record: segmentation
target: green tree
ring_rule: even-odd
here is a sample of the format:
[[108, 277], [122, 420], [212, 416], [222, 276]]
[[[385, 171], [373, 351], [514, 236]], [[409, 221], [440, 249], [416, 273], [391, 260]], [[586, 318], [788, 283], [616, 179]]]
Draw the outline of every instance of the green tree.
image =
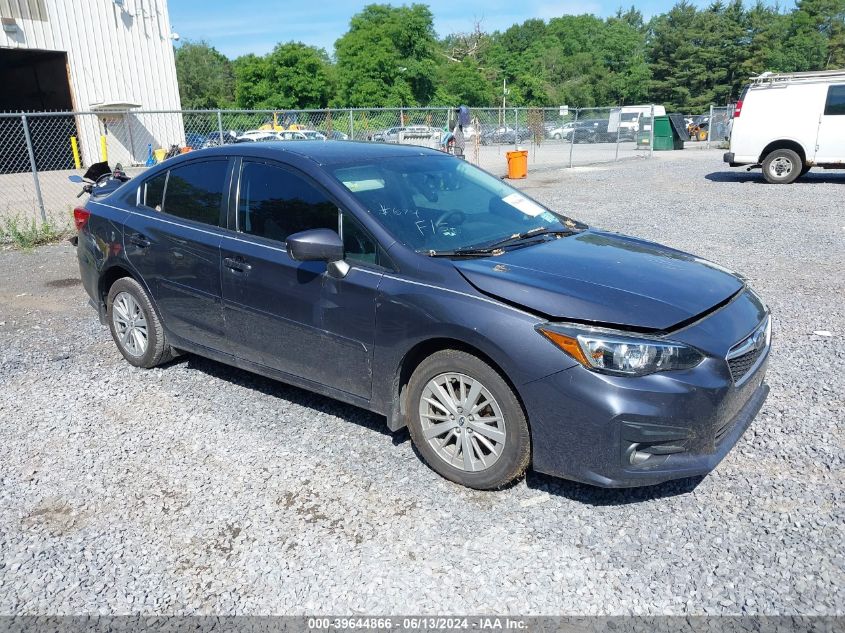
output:
[[250, 109], [302, 109], [326, 107], [334, 92], [333, 79], [334, 70], [325, 51], [296, 41], [277, 45], [271, 53], [262, 57], [251, 54], [240, 57], [235, 61], [236, 87], [236, 102], [239, 107]]
[[832, 68], [841, 68], [845, 63], [845, 0], [798, 0], [795, 10], [790, 14], [786, 38], [782, 45], [781, 52], [777, 59], [781, 70], [790, 71], [805, 71]]
[[184, 109], [210, 109], [231, 107], [234, 100], [235, 84], [231, 61], [206, 42], [195, 42], [185, 41], [174, 52], [181, 104]]
[[485, 76], [483, 71], [473, 59], [465, 58], [460, 63], [448, 62], [441, 65], [438, 70], [437, 77], [437, 87], [431, 101], [432, 105], [446, 106], [467, 105], [471, 107], [488, 107], [494, 105], [496, 97], [492, 86]]
[[377, 4], [367, 6], [351, 19], [349, 31], [336, 42], [338, 85], [335, 101], [336, 105], [361, 106], [425, 105], [430, 101], [435, 91], [434, 78], [439, 60], [432, 15], [427, 6], [419, 4], [399, 7]]
[[739, 87], [745, 79], [742, 70], [749, 52], [747, 17], [740, 0], [732, 0], [728, 5], [718, 1], [701, 11], [685, 0], [681, 1], [667, 13], [654, 18], [649, 26], [650, 36], [649, 55], [652, 75], [651, 92], [652, 99], [673, 109], [687, 111], [701, 110], [711, 103], [724, 103], [738, 96]]
[[273, 91], [270, 80], [270, 71], [267, 56], [258, 56], [254, 54], [248, 54], [236, 58], [233, 64], [236, 79], [235, 98], [237, 107], [247, 109], [254, 109], [261, 108], [272, 99]]

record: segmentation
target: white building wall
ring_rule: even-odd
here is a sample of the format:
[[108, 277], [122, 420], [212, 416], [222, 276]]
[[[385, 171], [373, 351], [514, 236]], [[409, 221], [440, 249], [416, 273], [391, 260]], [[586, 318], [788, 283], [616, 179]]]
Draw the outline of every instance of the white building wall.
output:
[[[3, 4], [18, 5], [16, 15], [30, 16], [16, 19], [19, 29], [17, 33], [0, 32], [0, 47], [67, 52], [71, 91], [75, 111], [88, 111], [104, 103], [134, 103], [144, 110], [177, 110], [181, 108], [166, 0], [124, 0], [119, 4], [112, 0], [0, 0]], [[79, 116], [77, 123], [80, 135], [80, 146], [85, 164], [95, 163], [99, 155], [99, 136], [106, 132], [110, 162], [142, 162], [146, 159], [148, 142], [155, 148], [185, 143], [181, 114], [145, 116], [142, 121], [130, 113], [126, 115], [96, 116]], [[41, 12], [46, 13], [46, 19], [36, 19]]]

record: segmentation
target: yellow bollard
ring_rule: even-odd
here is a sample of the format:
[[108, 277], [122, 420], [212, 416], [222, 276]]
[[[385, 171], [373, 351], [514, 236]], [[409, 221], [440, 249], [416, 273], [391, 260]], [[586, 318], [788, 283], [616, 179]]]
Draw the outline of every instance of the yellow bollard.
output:
[[101, 155], [101, 162], [108, 162], [107, 146], [106, 141], [106, 136], [102, 134], [100, 139]]
[[77, 169], [81, 169], [81, 161], [78, 146], [77, 139], [74, 135], [70, 137], [71, 146], [75, 167]]

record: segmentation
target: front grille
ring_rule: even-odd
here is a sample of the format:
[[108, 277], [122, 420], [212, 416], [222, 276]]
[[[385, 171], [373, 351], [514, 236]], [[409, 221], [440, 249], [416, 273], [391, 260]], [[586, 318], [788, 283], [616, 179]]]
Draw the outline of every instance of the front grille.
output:
[[741, 381], [742, 379], [754, 365], [763, 352], [765, 348], [758, 348], [750, 351], [740, 356], [728, 360], [728, 362], [732, 378], [735, 383]]
[[770, 317], [767, 316], [754, 331], [732, 348], [727, 357], [727, 361], [733, 382], [738, 383], [742, 381], [769, 347], [770, 341]]

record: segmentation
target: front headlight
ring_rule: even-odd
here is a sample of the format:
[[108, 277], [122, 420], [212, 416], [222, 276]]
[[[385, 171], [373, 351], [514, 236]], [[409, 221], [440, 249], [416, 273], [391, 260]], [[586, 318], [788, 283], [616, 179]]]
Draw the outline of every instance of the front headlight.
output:
[[553, 343], [588, 369], [611, 374], [630, 376], [640, 376], [657, 372], [681, 369], [688, 369], [696, 366], [705, 358], [701, 352], [684, 344], [651, 337], [631, 336], [610, 330], [546, 323], [536, 328]]

